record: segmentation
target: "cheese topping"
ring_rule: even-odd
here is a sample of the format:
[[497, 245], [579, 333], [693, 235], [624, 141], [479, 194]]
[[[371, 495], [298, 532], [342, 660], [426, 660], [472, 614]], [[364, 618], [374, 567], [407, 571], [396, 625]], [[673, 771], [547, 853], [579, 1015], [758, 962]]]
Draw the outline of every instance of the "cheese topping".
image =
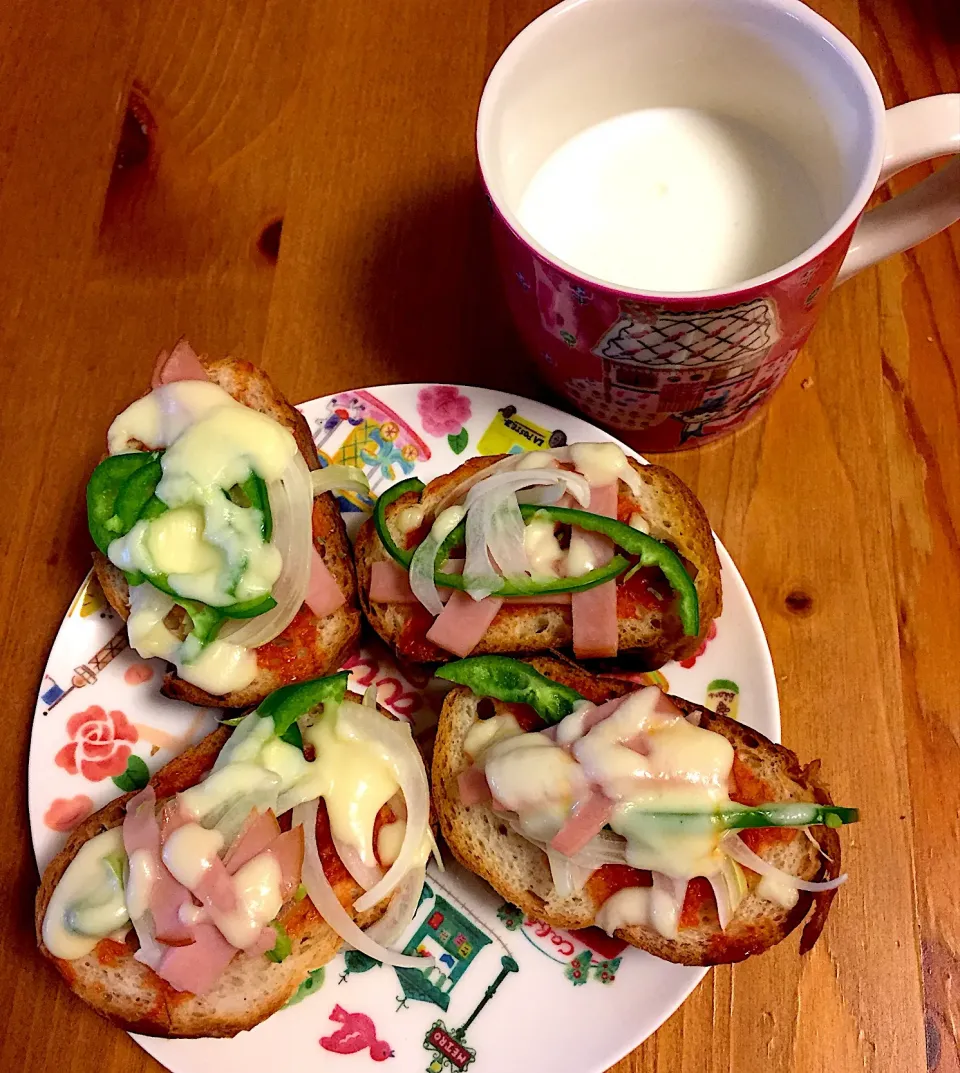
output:
[[584, 789], [583, 773], [575, 760], [561, 747], [543, 734], [525, 734], [508, 737], [495, 743], [484, 753], [484, 767], [489, 785], [498, 801], [517, 812], [527, 803], [538, 803], [542, 800], [575, 800], [577, 794]]
[[402, 844], [406, 828], [405, 820], [399, 819], [391, 823], [385, 824], [380, 829], [377, 844], [377, 850], [381, 863], [388, 868], [398, 857]]
[[577, 443], [570, 446], [571, 459], [576, 468], [587, 480], [591, 485], [598, 486], [608, 485], [623, 477], [624, 473], [632, 470], [622, 449], [616, 443]]
[[787, 882], [784, 877], [773, 873], [762, 875], [755, 892], [761, 897], [773, 902], [785, 909], [791, 909], [796, 905], [799, 899], [799, 890]]
[[[71, 960], [82, 957], [92, 951], [101, 937], [109, 934], [124, 923], [128, 918], [122, 886], [107, 858], [123, 858], [122, 829], [113, 828], [88, 840], [80, 849], [61, 877], [49, 901], [42, 928], [43, 942], [54, 957]], [[94, 921], [89, 918], [89, 912], [100, 909], [103, 919]], [[100, 928], [91, 928], [95, 922]]]
[[[217, 608], [265, 597], [279, 579], [284, 564], [277, 546], [263, 539], [261, 511], [232, 501], [226, 493], [255, 473], [265, 482], [278, 482], [299, 450], [291, 433], [273, 419], [238, 402], [212, 382], [184, 381], [163, 385], [135, 402], [116, 418], [107, 434], [111, 454], [137, 448], [166, 449], [160, 460], [162, 475], [154, 494], [169, 509], [155, 517], [139, 519], [129, 532], [110, 542], [108, 559], [125, 571], [166, 577], [166, 583], [178, 596]], [[248, 686], [257, 674], [256, 658], [250, 650], [217, 639], [202, 645], [197, 638], [185, 645], [162, 623], [175, 602], [146, 581], [131, 590], [130, 644], [143, 656], [159, 656], [176, 664], [181, 678], [218, 696]]]
[[398, 512], [396, 522], [397, 528], [401, 535], [406, 535], [417, 529], [423, 523], [425, 516], [424, 508], [417, 506], [408, 506], [403, 508]]
[[[681, 830], [674, 825], [648, 821], [649, 813], [679, 812], [709, 814], [729, 803], [728, 786], [734, 755], [732, 745], [721, 735], [693, 725], [667, 703], [658, 689], [651, 687], [629, 694], [613, 712], [589, 727], [593, 705], [583, 701], [548, 735], [542, 732], [500, 737], [501, 726], [486, 727], [495, 719], [475, 723], [465, 742], [465, 750], [482, 767], [497, 806], [518, 814], [518, 825], [530, 838], [549, 843], [572, 817], [576, 804], [599, 792], [612, 804], [607, 824], [625, 840], [624, 859], [629, 866], [684, 880], [700, 875], [711, 876], [721, 870], [724, 855], [719, 848], [719, 833], [708, 823]], [[625, 894], [608, 912], [619, 912], [617, 906], [632, 906], [635, 922], [651, 921], [664, 934], [676, 932], [678, 905], [667, 890]]]
[[144, 849], [137, 849], [129, 856], [124, 891], [127, 909], [132, 920], [143, 916], [149, 908], [149, 900], [158, 878], [158, 863], [154, 855]]
[[191, 890], [195, 890], [200, 884], [205, 874], [213, 865], [213, 861], [224, 847], [224, 837], [215, 829], [209, 830], [196, 823], [188, 823], [170, 834], [164, 843], [162, 853], [163, 862], [176, 880]]
[[484, 720], [479, 720], [470, 727], [464, 740], [463, 749], [465, 754], [472, 759], [476, 759], [495, 743], [506, 738], [524, 734], [515, 716], [511, 713], [505, 713], [496, 715]]
[[551, 520], [534, 517], [524, 527], [524, 546], [530, 566], [530, 575], [536, 579], [558, 578], [558, 565], [564, 557], [564, 552], [560, 545], [555, 529], [555, 523]]
[[208, 908], [208, 916], [230, 943], [240, 949], [246, 949], [257, 941], [264, 926], [276, 917], [283, 904], [280, 892], [282, 877], [280, 865], [270, 853], [261, 853], [243, 865], [232, 878], [237, 901], [237, 908], [228, 914]]

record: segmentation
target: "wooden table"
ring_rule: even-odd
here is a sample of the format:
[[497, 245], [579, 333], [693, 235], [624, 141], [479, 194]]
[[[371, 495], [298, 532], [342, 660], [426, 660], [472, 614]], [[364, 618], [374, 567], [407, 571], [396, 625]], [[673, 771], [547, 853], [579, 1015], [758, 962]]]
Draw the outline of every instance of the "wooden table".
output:
[[[293, 0], [60, 0], [57, 4], [7, 0], [0, 10], [0, 416], [2, 420], [0, 586], [6, 608], [0, 634], [5, 686], [5, 778], [0, 829], [2, 1070], [116, 1073], [160, 1068], [135, 1045], [72, 998], [34, 953], [32, 906], [36, 880], [24, 809], [28, 727], [44, 659], [63, 612], [89, 564], [82, 491], [111, 417], [142, 390], [153, 354], [185, 331], [198, 348], [260, 361], [296, 400], [363, 384], [439, 378], [541, 393], [510, 330], [494, 275], [473, 152], [473, 116], [485, 75], [508, 40], [544, 6], [543, 0], [393, 0], [310, 4]], [[960, 702], [960, 395], [960, 227], [840, 288], [762, 424], [718, 445], [667, 459], [697, 491], [751, 588], [769, 637], [781, 691], [784, 739], [807, 756], [824, 756], [836, 799], [861, 806], [864, 822], [844, 837], [852, 883], [838, 899], [823, 942], [801, 963], [794, 938], [762, 959], [711, 973], [677, 1015], [616, 1070], [652, 1073], [735, 1073], [960, 1070]], [[960, 11], [955, 0], [817, 0], [815, 6], [856, 42], [876, 71], [888, 103], [960, 88]]]

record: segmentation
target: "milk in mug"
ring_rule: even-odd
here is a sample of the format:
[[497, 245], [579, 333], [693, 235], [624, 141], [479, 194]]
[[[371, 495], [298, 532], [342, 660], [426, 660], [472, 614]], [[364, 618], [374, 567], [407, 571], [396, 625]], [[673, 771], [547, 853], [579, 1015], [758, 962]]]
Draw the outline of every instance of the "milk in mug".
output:
[[715, 290], [734, 285], [785, 264], [813, 243], [828, 225], [818, 192], [802, 165], [781, 144], [759, 129], [734, 118], [698, 109], [672, 107], [646, 109], [616, 116], [580, 132], [556, 149], [540, 166], [524, 192], [517, 211], [520, 222], [548, 252], [583, 273], [623, 288], [649, 292]]

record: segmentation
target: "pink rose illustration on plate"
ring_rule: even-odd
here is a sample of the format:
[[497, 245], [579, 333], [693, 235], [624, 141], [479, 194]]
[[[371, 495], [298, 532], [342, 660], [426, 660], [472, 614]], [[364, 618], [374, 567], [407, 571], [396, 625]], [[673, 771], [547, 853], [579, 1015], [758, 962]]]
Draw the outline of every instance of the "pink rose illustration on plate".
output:
[[90, 797], [81, 794], [69, 799], [57, 798], [51, 803], [44, 816], [44, 824], [52, 830], [65, 833], [70, 831], [91, 813], [93, 809], [93, 803]]
[[446, 435], [451, 448], [456, 454], [460, 454], [466, 447], [468, 440], [468, 432], [464, 426], [471, 416], [472, 410], [470, 399], [459, 392], [457, 387], [449, 385], [436, 385], [421, 389], [417, 397], [417, 408], [426, 431], [435, 436]]
[[106, 778], [124, 774], [131, 751], [130, 745], [138, 740], [138, 732], [120, 710], [105, 712], [101, 706], [93, 705], [83, 711], [71, 716], [67, 723], [67, 734], [72, 740], [56, 753], [55, 763], [71, 774], [81, 773], [89, 781], [101, 781]]

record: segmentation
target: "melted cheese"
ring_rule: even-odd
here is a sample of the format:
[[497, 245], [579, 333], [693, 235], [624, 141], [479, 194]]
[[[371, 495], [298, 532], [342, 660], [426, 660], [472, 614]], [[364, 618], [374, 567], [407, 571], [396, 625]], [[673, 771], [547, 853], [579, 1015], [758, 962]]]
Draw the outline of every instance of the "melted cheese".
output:
[[[234, 911], [223, 912], [211, 906], [206, 907], [206, 918], [212, 921], [231, 944], [245, 950], [257, 941], [264, 926], [277, 916], [282, 905], [281, 889], [282, 877], [280, 866], [272, 854], [262, 853], [243, 865], [231, 878], [237, 902]], [[179, 828], [168, 837], [163, 848], [163, 861], [175, 879], [195, 893], [200, 886], [204, 876], [224, 847], [224, 839], [216, 829], [209, 830], [194, 822]]]
[[191, 890], [197, 890], [206, 872], [213, 866], [213, 861], [224, 847], [224, 837], [215, 829], [207, 829], [196, 823], [188, 823], [179, 828], [167, 837], [162, 850], [163, 862], [176, 880]]
[[425, 517], [425, 513], [423, 508], [419, 506], [408, 506], [403, 508], [398, 512], [396, 522], [397, 529], [401, 535], [406, 535], [417, 529], [423, 522]]
[[[162, 474], [155, 495], [171, 509], [156, 518], [139, 520], [127, 534], [111, 542], [107, 557], [121, 569], [165, 576], [170, 587], [179, 596], [219, 607], [268, 595], [281, 574], [283, 562], [277, 546], [263, 540], [261, 511], [233, 503], [225, 493], [255, 472], [266, 482], [278, 481], [299, 450], [291, 433], [275, 420], [239, 403], [214, 383], [187, 381], [161, 386], [131, 405], [112, 423], [108, 438], [111, 454], [139, 445], [166, 449], [161, 459]], [[175, 663], [182, 678], [218, 696], [250, 685], [257, 673], [255, 657], [249, 650], [216, 640], [200, 652], [196, 641], [183, 647], [162, 622], [173, 602], [140, 596], [131, 618], [130, 643], [143, 655], [158, 655]]]
[[159, 877], [158, 872], [159, 862], [154, 854], [145, 849], [137, 849], [129, 856], [124, 893], [130, 918], [135, 920], [143, 916], [148, 909], [151, 894]]
[[142, 444], [150, 449], [164, 448], [173, 442], [194, 422], [215, 409], [231, 405], [240, 405], [223, 389], [210, 381], [179, 381], [158, 387], [129, 406], [114, 419], [108, 431], [108, 449], [111, 454], [125, 453]]
[[43, 942], [53, 956], [70, 960], [84, 956], [93, 950], [100, 938], [113, 932], [128, 919], [122, 887], [106, 857], [123, 855], [122, 829], [118, 826], [91, 838], [81, 848], [65, 870], [49, 901], [42, 927]]
[[537, 579], [558, 578], [558, 565], [565, 556], [555, 532], [555, 522], [535, 517], [524, 526], [524, 546], [530, 566], [530, 573], [533, 578]]
[[611, 484], [631, 468], [623, 451], [616, 443], [577, 443], [570, 446], [570, 454], [574, 465], [593, 487]]
[[584, 574], [597, 568], [600, 564], [597, 554], [598, 542], [587, 539], [578, 531], [574, 531], [571, 535], [569, 548], [564, 565], [564, 575], [568, 577], [580, 577]]
[[771, 873], [762, 876], [754, 892], [760, 897], [771, 901], [785, 909], [791, 909], [796, 905], [799, 899], [799, 890], [793, 886], [782, 876]]
[[470, 759], [476, 759], [494, 744], [506, 738], [524, 734], [515, 716], [511, 713], [505, 713], [496, 715], [484, 720], [479, 720], [470, 727], [464, 740], [463, 751]]
[[246, 949], [257, 941], [264, 926], [276, 917], [282, 906], [281, 888], [282, 876], [280, 865], [271, 853], [262, 853], [240, 867], [232, 878], [237, 900], [237, 908], [228, 914], [208, 908], [208, 915], [229, 942], [240, 949]]
[[351, 740], [343, 733], [340, 720], [325, 718], [307, 730], [305, 737], [314, 748], [316, 756], [307, 784], [311, 786], [309, 797], [322, 796], [326, 804], [332, 833], [338, 839], [356, 848], [363, 864], [376, 866], [373, 842], [374, 821], [381, 807], [398, 792], [399, 787], [393, 772], [373, 745], [364, 741]]
[[530, 809], [556, 803], [569, 808], [586, 789], [586, 781], [579, 765], [564, 749], [542, 734], [536, 733], [509, 737], [494, 744], [484, 753], [483, 765], [493, 797], [508, 809], [522, 814]]
[[[633, 808], [644, 804], [659, 811], [710, 811], [728, 801], [727, 787], [733, 760], [733, 748], [724, 736], [692, 725], [680, 714], [662, 714], [655, 709], [661, 694], [655, 686], [630, 694], [612, 715], [599, 723], [573, 745], [573, 751], [589, 779], [614, 800], [628, 802]], [[636, 751], [627, 744], [642, 737], [645, 752]]]
[[233, 690], [243, 689], [253, 681], [257, 674], [257, 664], [255, 651], [241, 645], [218, 639], [204, 646], [195, 657], [178, 663], [178, 674], [185, 680], [214, 695], [223, 695]]
[[406, 820], [399, 819], [391, 823], [385, 824], [380, 829], [377, 842], [377, 852], [383, 866], [388, 867], [396, 860], [399, 855], [406, 829]]
[[[627, 864], [682, 879], [717, 873], [724, 859], [710, 818], [700, 823], [661, 823], [647, 819], [650, 813], [676, 812], [709, 815], [729, 802], [727, 789], [734, 756], [732, 746], [723, 736], [690, 724], [680, 713], [659, 711], [660, 691], [653, 686], [630, 694], [614, 712], [584, 733], [585, 723], [594, 706], [584, 701], [556, 727], [556, 741], [539, 732], [499, 739], [496, 727], [487, 731], [483, 722], [476, 723], [467, 737], [468, 752], [485, 771], [493, 797], [519, 816], [519, 826], [530, 838], [547, 842], [557, 833], [589, 786], [598, 788], [614, 803], [608, 825], [626, 840], [625, 857]], [[654, 897], [664, 935], [674, 926], [662, 917], [671, 903], [668, 895]]]

